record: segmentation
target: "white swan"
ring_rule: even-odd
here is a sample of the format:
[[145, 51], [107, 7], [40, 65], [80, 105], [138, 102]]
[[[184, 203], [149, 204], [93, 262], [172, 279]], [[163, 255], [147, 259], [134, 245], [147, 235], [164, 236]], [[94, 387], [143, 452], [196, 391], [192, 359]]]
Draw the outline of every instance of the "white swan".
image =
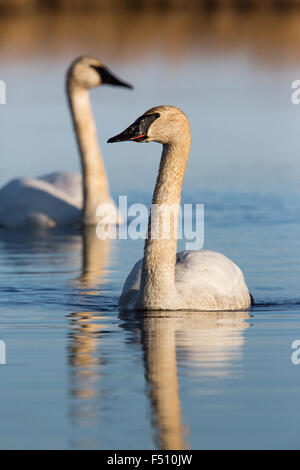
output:
[[164, 239], [161, 235], [154, 237], [151, 232], [153, 226], [157, 225], [158, 220], [150, 220], [158, 215], [149, 215], [148, 238], [145, 242], [144, 253], [144, 258], [136, 263], [126, 281], [119, 302], [119, 309], [124, 310], [201, 310], [205, 311], [214, 310], [237, 310], [244, 309], [250, 306], [251, 300], [243, 275], [239, 267], [222, 254], [210, 251], [184, 251], [176, 255], [177, 243], [177, 221], [183, 180], [189, 154], [191, 138], [189, 122], [185, 114], [178, 108], [171, 106], [160, 106], [151, 109], [139, 118], [128, 128], [120, 134], [108, 140], [108, 142], [117, 142], [127, 140], [132, 140], [136, 142], [148, 142], [155, 141], [163, 144], [163, 149], [158, 176], [152, 202], [162, 208], [172, 206], [176, 208], [168, 240]]
[[[97, 224], [96, 209], [100, 203], [111, 204], [114, 209], [114, 203], [110, 195], [108, 182], [102, 157], [98, 144], [96, 129], [91, 109], [89, 95], [89, 89], [105, 84], [121, 86], [132, 88], [131, 86], [115, 77], [101, 62], [91, 57], [84, 56], [76, 59], [69, 67], [66, 80], [66, 90], [81, 159], [82, 174], [63, 173], [59, 172], [36, 178], [22, 178], [13, 180], [4, 186], [0, 192], [0, 225], [11, 227], [25, 226], [36, 227], [54, 227], [58, 225], [82, 224], [87, 225]], [[117, 222], [121, 221], [116, 211]]]

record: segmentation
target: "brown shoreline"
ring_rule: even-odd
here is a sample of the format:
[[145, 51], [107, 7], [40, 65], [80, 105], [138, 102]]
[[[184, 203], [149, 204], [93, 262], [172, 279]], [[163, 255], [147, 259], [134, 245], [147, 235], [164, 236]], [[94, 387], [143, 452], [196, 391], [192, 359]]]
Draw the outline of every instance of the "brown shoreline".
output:
[[205, 53], [223, 54], [234, 52], [245, 51], [258, 61], [274, 63], [289, 62], [298, 64], [300, 60], [300, 12], [288, 13], [284, 15], [256, 11], [246, 15], [229, 11], [210, 14], [192, 14], [188, 12], [171, 11], [162, 13], [148, 12], [122, 13], [113, 15], [107, 12], [92, 14], [67, 13], [50, 15], [46, 13], [0, 18], [0, 53], [1, 61], [37, 56], [56, 57], [85, 53], [108, 56], [112, 59], [131, 61], [141, 60], [156, 51], [171, 61], [183, 59], [187, 55]]
[[300, 0], [0, 0], [0, 11], [1, 15], [32, 13], [53, 12], [57, 13], [62, 12], [86, 12], [109, 11], [115, 13], [122, 11], [153, 11], [180, 10], [185, 11], [188, 9], [203, 11], [209, 11], [225, 9], [232, 9], [241, 11], [260, 10], [264, 9], [275, 10], [300, 9]]

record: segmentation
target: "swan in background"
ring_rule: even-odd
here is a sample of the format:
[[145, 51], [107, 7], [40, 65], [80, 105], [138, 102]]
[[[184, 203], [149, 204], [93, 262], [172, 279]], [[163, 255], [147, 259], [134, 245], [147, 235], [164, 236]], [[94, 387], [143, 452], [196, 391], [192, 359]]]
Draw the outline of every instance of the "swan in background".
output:
[[34, 227], [54, 227], [58, 225], [70, 225], [74, 224], [93, 225], [97, 224], [99, 220], [96, 216], [96, 210], [100, 203], [112, 204], [111, 223], [120, 222], [120, 218], [110, 194], [106, 172], [97, 139], [97, 135], [89, 98], [89, 89], [105, 84], [107, 84], [131, 88], [133, 87], [117, 78], [97, 59], [85, 56], [74, 60], [67, 71], [66, 84], [67, 95], [80, 155], [81, 161], [82, 174], [58, 172], [35, 178], [22, 178], [13, 180], [4, 186], [0, 192], [0, 225], [11, 227], [25, 226]]
[[[152, 203], [160, 207], [162, 212], [149, 216], [148, 237], [145, 242], [143, 259], [136, 263], [125, 282], [119, 302], [119, 309], [124, 310], [192, 310], [196, 311], [225, 310], [240, 310], [250, 307], [251, 299], [244, 278], [243, 274], [237, 265], [220, 253], [205, 250], [197, 251], [184, 251], [177, 254], [177, 231], [182, 185], [190, 150], [191, 137], [189, 122], [186, 116], [179, 108], [172, 106], [158, 106], [147, 111], [122, 133], [109, 139], [108, 142], [132, 141], [139, 142], [158, 142], [163, 144], [163, 148], [159, 171], [154, 192]], [[170, 230], [168, 240], [163, 237], [159, 219], [170, 206], [175, 207], [174, 216], [170, 222]], [[152, 236], [152, 226], [160, 227], [158, 235]]]

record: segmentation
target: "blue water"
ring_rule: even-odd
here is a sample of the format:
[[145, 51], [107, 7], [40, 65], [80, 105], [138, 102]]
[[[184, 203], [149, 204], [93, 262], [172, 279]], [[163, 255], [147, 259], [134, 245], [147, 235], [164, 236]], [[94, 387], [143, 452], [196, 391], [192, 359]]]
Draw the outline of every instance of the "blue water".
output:
[[[242, 269], [255, 300], [254, 306], [245, 314], [221, 314], [212, 318], [206, 314], [181, 312], [127, 316], [119, 315], [117, 303], [124, 280], [135, 261], [142, 256], [143, 242], [130, 240], [99, 241], [92, 230], [84, 233], [59, 230], [35, 233], [0, 229], [0, 339], [6, 342], [7, 365], [0, 365], [0, 448], [5, 449], [94, 449], [191, 448], [195, 449], [260, 448], [299, 448], [299, 405], [300, 367], [291, 362], [292, 342], [300, 338], [300, 306], [299, 283], [300, 268], [299, 177], [299, 109], [290, 102], [290, 82], [298, 77], [297, 67], [291, 64], [263, 65], [241, 50], [224, 55], [199, 51], [171, 63], [161, 54], [156, 53], [144, 60], [117, 61], [104, 54], [106, 62], [123, 77], [136, 85], [135, 92], [105, 88], [92, 92], [92, 102], [113, 195], [127, 194], [130, 202], [150, 202], [161, 150], [157, 145], [105, 145], [107, 138], [122, 130], [147, 108], [157, 104], [175, 104], [183, 108], [191, 120], [193, 144], [183, 189], [183, 202], [205, 203], [205, 248], [220, 251], [235, 261]], [[8, 105], [1, 107], [1, 184], [16, 176], [41, 174], [56, 170], [79, 170], [79, 164], [63, 89], [64, 71], [74, 51], [58, 56], [32, 56], [25, 62], [20, 57], [7, 62], [4, 72], [8, 90]]]

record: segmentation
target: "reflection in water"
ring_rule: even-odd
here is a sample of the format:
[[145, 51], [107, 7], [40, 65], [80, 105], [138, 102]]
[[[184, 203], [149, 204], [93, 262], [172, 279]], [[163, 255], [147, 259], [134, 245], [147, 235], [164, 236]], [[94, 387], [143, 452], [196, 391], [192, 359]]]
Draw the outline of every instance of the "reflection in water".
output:
[[184, 449], [188, 447], [185, 437], [186, 431], [182, 423], [182, 417], [180, 404], [176, 355], [176, 340], [175, 336], [176, 328], [175, 324], [171, 318], [166, 317], [155, 317], [147, 314], [141, 322], [142, 334], [142, 339], [145, 356], [145, 367], [146, 379], [149, 385], [149, 395], [153, 412], [153, 423], [156, 429], [156, 439], [160, 448], [165, 449]]
[[[69, 315], [71, 331], [69, 335], [68, 352], [68, 358], [70, 377], [70, 399], [71, 405], [70, 414], [73, 425], [80, 427], [93, 427], [93, 422], [98, 414], [94, 411], [99, 407], [98, 385], [101, 378], [101, 372], [100, 367], [102, 362], [98, 352], [100, 334], [106, 327], [103, 320], [108, 319], [94, 312], [86, 311], [84, 312], [76, 312]], [[99, 240], [96, 235], [95, 227], [87, 227], [83, 231], [81, 276], [75, 281], [78, 288], [78, 294], [91, 295], [95, 295], [99, 294], [100, 284], [106, 272], [106, 267], [108, 263], [109, 255], [110, 240]]]
[[[31, 285], [28, 303], [32, 304], [34, 296], [38, 296], [38, 301], [46, 304], [50, 302], [60, 310], [60, 306], [66, 302], [78, 306], [83, 303], [86, 310], [72, 313], [67, 316], [70, 325], [67, 350], [69, 381], [69, 411], [73, 428], [95, 429], [99, 402], [99, 382], [101, 378], [101, 368], [103, 361], [99, 355], [99, 343], [101, 339], [101, 334], [107, 327], [108, 316], [103, 316], [98, 312], [88, 310], [86, 306], [89, 296], [93, 296], [92, 305], [98, 305], [98, 297], [93, 297], [101, 291], [101, 286], [107, 273], [106, 269], [109, 261], [110, 240], [99, 240], [96, 236], [95, 227], [88, 227], [81, 232], [64, 229], [44, 230], [37, 232], [0, 229], [0, 250], [9, 261], [9, 265], [14, 267], [13, 273], [30, 279]], [[91, 439], [76, 441], [74, 445], [84, 447], [93, 445]], [[78, 270], [79, 265], [80, 276], [71, 281], [71, 285], [77, 288], [69, 290], [70, 280]], [[56, 282], [60, 283], [62, 296], [55, 291], [51, 292]], [[10, 269], [5, 265], [6, 274], [10, 276]], [[78, 295], [82, 297], [76, 302]], [[6, 287], [2, 285], [2, 290]]]
[[233, 362], [242, 359], [242, 348], [244, 341], [243, 330], [249, 327], [249, 323], [247, 323], [243, 320], [249, 318], [249, 314], [245, 312], [223, 312], [203, 313], [198, 315], [194, 312], [188, 320], [182, 322], [177, 332], [176, 341], [179, 352], [180, 361], [184, 363], [188, 362], [190, 367], [194, 367], [193, 374], [205, 378], [209, 377], [222, 378], [233, 374]]
[[[82, 289], [83, 295], [86, 288], [90, 291], [86, 292], [90, 295], [94, 294], [95, 295], [99, 294], [99, 282], [103, 281], [109, 261], [110, 244], [111, 240], [108, 238], [104, 240], [100, 240], [96, 235], [96, 230], [94, 226], [83, 228], [82, 260], [81, 276], [77, 281], [77, 286]], [[93, 291], [90, 289], [97, 289], [98, 289]]]
[[77, 271], [78, 259], [81, 243], [81, 234], [76, 231], [65, 228], [50, 230], [43, 229], [35, 231], [4, 228], [0, 230], [0, 248], [9, 259], [15, 269], [18, 269], [17, 274], [39, 275], [44, 274], [43, 280], [49, 281], [49, 288], [51, 288], [50, 278], [45, 275], [53, 273], [58, 274], [66, 272], [70, 273]]
[[191, 373], [196, 376], [203, 375], [208, 375], [221, 378], [230, 373], [234, 361], [240, 358], [244, 339], [243, 332], [249, 325], [245, 320], [249, 318], [248, 312], [177, 312], [147, 312], [130, 319], [122, 314], [121, 318], [125, 321], [125, 327], [136, 332], [137, 325], [141, 335], [141, 340], [144, 351], [144, 359], [146, 380], [149, 386], [149, 395], [153, 416], [153, 424], [155, 429], [157, 445], [160, 449], [184, 449], [189, 447], [186, 427], [182, 415], [180, 403], [177, 364], [177, 357], [180, 363], [190, 367]]
[[97, 316], [90, 312], [80, 312], [69, 315], [72, 331], [70, 334], [69, 353], [69, 362], [74, 371], [73, 379], [76, 380], [76, 384], [72, 384], [72, 394], [75, 396], [85, 398], [89, 398], [95, 394], [94, 388], [93, 384], [99, 375], [94, 373], [94, 369], [100, 362], [99, 358], [95, 356], [97, 345], [97, 338], [96, 334], [105, 327], [98, 323], [94, 325], [93, 321], [100, 321], [104, 317]]

